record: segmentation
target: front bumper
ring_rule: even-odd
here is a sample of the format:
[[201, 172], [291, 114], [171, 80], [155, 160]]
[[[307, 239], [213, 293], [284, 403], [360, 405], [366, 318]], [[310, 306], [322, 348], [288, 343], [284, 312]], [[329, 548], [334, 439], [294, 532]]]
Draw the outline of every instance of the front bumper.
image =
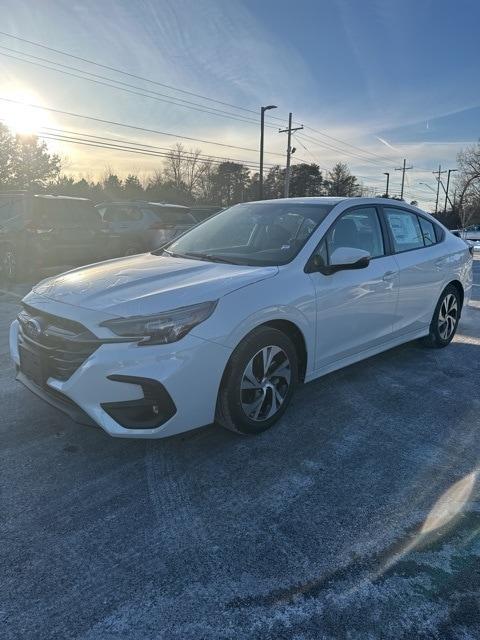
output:
[[[49, 377], [43, 389], [27, 378], [19, 371], [20, 359], [18, 348], [19, 321], [13, 321], [10, 332], [10, 353], [18, 369], [17, 379], [25, 384], [29, 389], [79, 422], [93, 422], [112, 436], [123, 437], [162, 438], [187, 431], [213, 422], [218, 392], [222, 376], [231, 353], [230, 349], [188, 334], [176, 344], [137, 347], [137, 343], [114, 343], [102, 344], [75, 372], [68, 380], [64, 381]], [[157, 428], [127, 428], [112, 418], [111, 405], [143, 400], [145, 394], [141, 385], [128, 382], [134, 378], [155, 381], [164, 387], [175, 407], [175, 413]]]

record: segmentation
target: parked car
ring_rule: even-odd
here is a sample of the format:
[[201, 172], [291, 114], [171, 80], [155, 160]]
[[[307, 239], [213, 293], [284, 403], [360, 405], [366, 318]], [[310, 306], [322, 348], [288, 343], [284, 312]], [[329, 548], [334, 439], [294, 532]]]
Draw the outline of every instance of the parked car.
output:
[[196, 220], [197, 222], [201, 222], [222, 210], [222, 207], [214, 206], [205, 206], [199, 205], [190, 207], [190, 212]]
[[115, 251], [112, 245], [114, 237], [104, 229], [102, 221], [90, 200], [63, 196], [45, 195], [34, 195], [23, 192], [0, 192], [0, 268], [3, 278], [12, 281], [21, 276], [28, 276], [32, 271], [45, 267], [67, 265], [80, 265], [105, 259]]
[[474, 224], [462, 229], [458, 229], [457, 231], [460, 236], [466, 240], [474, 242], [475, 244], [480, 243], [480, 224]]
[[97, 205], [97, 209], [104, 221], [112, 232], [121, 235], [121, 255], [131, 255], [155, 249], [182, 233], [193, 225], [197, 224], [197, 220], [191, 215], [188, 208], [184, 206], [159, 203], [134, 201], [136, 202], [124, 202], [102, 203]]
[[447, 346], [455, 335], [463, 306], [469, 298], [472, 281], [472, 255], [464, 241], [454, 236], [431, 216], [407, 204], [364, 198], [298, 198], [239, 204], [203, 222], [158, 251], [81, 268], [41, 282], [24, 298], [22, 311], [11, 326], [10, 345], [18, 379], [38, 395], [82, 422], [91, 421], [113, 436], [160, 438], [214, 422], [238, 433], [254, 435], [272, 426], [285, 412], [298, 385], [418, 337], [433, 349]]

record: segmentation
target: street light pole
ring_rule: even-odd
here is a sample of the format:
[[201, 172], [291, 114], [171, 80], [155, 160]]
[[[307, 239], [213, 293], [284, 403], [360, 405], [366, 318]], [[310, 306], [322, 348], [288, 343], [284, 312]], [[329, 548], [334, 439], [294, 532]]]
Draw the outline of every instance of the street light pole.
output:
[[385, 174], [387, 176], [386, 189], [386, 194], [385, 194], [388, 199], [389, 197], [389, 185], [390, 173], [388, 172], [384, 172], [384, 176]]
[[263, 174], [264, 152], [264, 129], [265, 111], [277, 108], [275, 105], [269, 105], [261, 108], [261, 122], [260, 145], [260, 157], [259, 180], [259, 199], [262, 200], [263, 198]]
[[448, 170], [447, 183], [445, 197], [444, 209], [444, 213], [446, 213], [447, 207], [447, 203], [450, 199], [449, 198], [449, 190], [450, 176], [452, 172], [458, 171], [458, 169], [450, 169]]

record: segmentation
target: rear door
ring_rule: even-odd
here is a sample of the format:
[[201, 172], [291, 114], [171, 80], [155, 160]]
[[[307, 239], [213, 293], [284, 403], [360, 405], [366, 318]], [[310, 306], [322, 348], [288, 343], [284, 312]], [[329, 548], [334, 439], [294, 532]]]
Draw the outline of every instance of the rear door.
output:
[[62, 265], [71, 265], [84, 264], [92, 261], [101, 255], [101, 235], [102, 223], [99, 215], [90, 202], [71, 199], [38, 198], [36, 204], [39, 211], [38, 219], [39, 233], [43, 240], [44, 244], [48, 244], [50, 255], [47, 259], [49, 264]]
[[441, 242], [442, 230], [427, 218], [416, 213], [396, 206], [383, 206], [383, 212], [392, 247], [399, 269], [399, 295], [396, 318], [393, 331], [395, 335], [409, 334], [424, 328], [430, 324], [434, 309], [440, 295], [446, 275], [448, 256], [445, 256]]

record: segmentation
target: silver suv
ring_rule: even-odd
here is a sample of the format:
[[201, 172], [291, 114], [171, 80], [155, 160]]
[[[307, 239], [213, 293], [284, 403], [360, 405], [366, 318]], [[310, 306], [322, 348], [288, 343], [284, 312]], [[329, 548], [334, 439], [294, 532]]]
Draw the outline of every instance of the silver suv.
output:
[[139, 201], [127, 202], [121, 202], [101, 203], [96, 206], [97, 210], [112, 233], [120, 236], [121, 255], [131, 255], [155, 249], [183, 232], [198, 223], [187, 207], [178, 205]]

